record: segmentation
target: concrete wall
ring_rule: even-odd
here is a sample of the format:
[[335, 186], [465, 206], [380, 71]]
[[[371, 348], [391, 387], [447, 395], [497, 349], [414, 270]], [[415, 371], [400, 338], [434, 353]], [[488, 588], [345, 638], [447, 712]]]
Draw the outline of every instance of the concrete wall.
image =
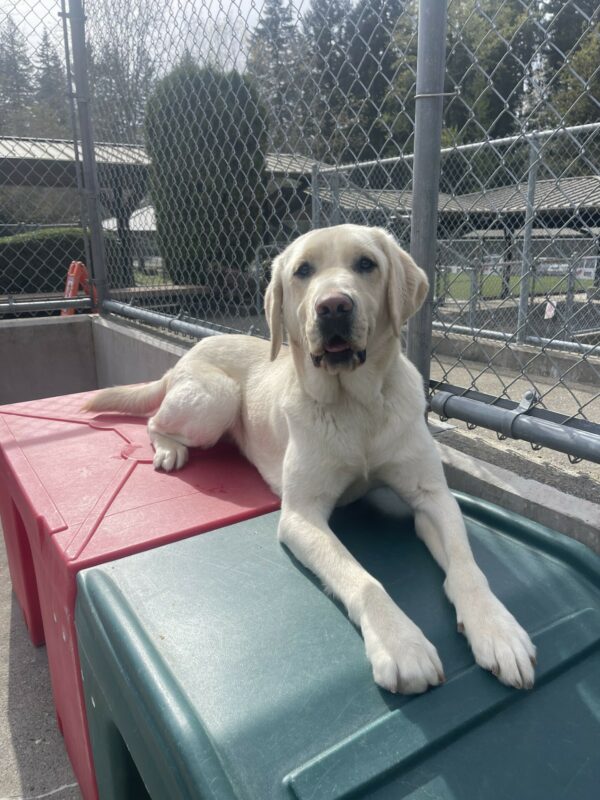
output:
[[[95, 317], [92, 320], [92, 334], [95, 353], [97, 381], [98, 388], [117, 385], [137, 383], [156, 379], [163, 375], [189, 348], [160, 338], [157, 334], [143, 331], [136, 327], [121, 323], [117, 323], [110, 319]], [[190, 340], [190, 346], [195, 343]]]
[[502, 368], [519, 373], [524, 370], [528, 374], [558, 380], [568, 372], [569, 381], [595, 386], [600, 372], [600, 356], [586, 354], [585, 358], [578, 354], [559, 351], [551, 348], [542, 351], [536, 347], [511, 342], [509, 348], [505, 343], [491, 340], [481, 339], [474, 341], [472, 337], [454, 334], [447, 337], [434, 330], [432, 337], [432, 348], [435, 354], [459, 357], [464, 360], [486, 364], [491, 363], [497, 368]]
[[97, 387], [96, 369], [90, 317], [86, 315], [68, 317], [52, 317], [36, 319], [0, 320], [0, 404], [11, 403], [90, 390]]
[[91, 390], [108, 386], [140, 382], [157, 379], [178, 360], [188, 348], [162, 339], [157, 335], [145, 332], [128, 325], [91, 315], [76, 315], [69, 317], [51, 317], [39, 319], [0, 320], [0, 405]]

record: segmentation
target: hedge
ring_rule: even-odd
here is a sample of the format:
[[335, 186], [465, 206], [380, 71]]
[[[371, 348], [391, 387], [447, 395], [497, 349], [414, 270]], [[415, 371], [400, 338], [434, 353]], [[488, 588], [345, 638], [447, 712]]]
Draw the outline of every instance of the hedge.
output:
[[14, 294], [63, 291], [70, 262], [74, 260], [85, 260], [85, 253], [83, 231], [79, 228], [52, 228], [0, 238], [0, 294]]
[[168, 273], [175, 284], [215, 285], [215, 271], [225, 269], [245, 269], [251, 262], [262, 235], [262, 205], [265, 192], [264, 156], [266, 145], [266, 116], [258, 101], [256, 93], [245, 77], [234, 71], [226, 73], [210, 68], [201, 68], [188, 58], [159, 82], [148, 102], [145, 123], [147, 150], [151, 160], [150, 175], [150, 191], [156, 215], [158, 245]]

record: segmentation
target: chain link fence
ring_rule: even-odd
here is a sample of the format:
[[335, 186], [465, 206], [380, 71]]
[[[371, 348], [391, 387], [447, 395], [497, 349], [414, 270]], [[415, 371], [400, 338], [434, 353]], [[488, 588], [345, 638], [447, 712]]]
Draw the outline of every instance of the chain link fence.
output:
[[[449, 0], [444, 77], [436, 91], [417, 92], [417, 61], [432, 41], [415, 0], [269, 0], [228, 4], [205, 0], [165, 4], [150, 0], [68, 2], [0, 0], [0, 100], [4, 109], [0, 142], [0, 258], [8, 240], [48, 225], [82, 231], [85, 253], [72, 242], [49, 243], [30, 283], [20, 276], [30, 268], [28, 257], [9, 257], [13, 278], [0, 286], [0, 308], [7, 310], [6, 296], [32, 291], [61, 290], [60, 282], [46, 283], [56, 261], [63, 279], [70, 260], [91, 262], [104, 309], [151, 323], [193, 332], [239, 331], [267, 335], [262, 309], [272, 256], [307, 229], [347, 222], [385, 226], [416, 254], [415, 217], [419, 203], [413, 177], [417, 157], [442, 160], [438, 199], [432, 190], [425, 199], [437, 224], [437, 257], [433, 282], [430, 377], [434, 397], [442, 391], [513, 410], [529, 389], [537, 411], [554, 413], [570, 430], [600, 430], [600, 11], [597, 0]], [[418, 102], [443, 96], [442, 145], [415, 124]], [[20, 197], [28, 191], [35, 207], [23, 212]], [[432, 15], [444, 16], [444, 3], [428, 4]]]
[[63, 292], [70, 260], [89, 261], [81, 201], [81, 183], [76, 154], [73, 102], [68, 89], [71, 80], [64, 18], [60, 16], [61, 6], [54, 0], [44, 0], [34, 3], [0, 2], [0, 310], [11, 315], [50, 313], [46, 307], [54, 305], [57, 294]]

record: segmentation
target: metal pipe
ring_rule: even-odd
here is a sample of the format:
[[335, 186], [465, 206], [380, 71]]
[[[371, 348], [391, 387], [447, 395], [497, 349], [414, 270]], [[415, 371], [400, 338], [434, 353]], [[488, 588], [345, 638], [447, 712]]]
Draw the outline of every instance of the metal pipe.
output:
[[222, 331], [217, 331], [158, 312], [140, 308], [117, 301], [111, 300], [105, 300], [101, 307], [103, 312], [110, 312], [154, 326], [163, 328], [197, 338], [204, 338], [208, 336], [222, 335]]
[[[446, 155], [457, 152], [467, 152], [490, 146], [494, 147], [508, 145], [522, 140], [527, 141], [533, 136], [540, 140], [569, 133], [575, 134], [593, 132], [600, 129], [600, 123], [595, 122], [573, 126], [568, 126], [558, 129], [548, 129], [532, 132], [525, 132], [511, 136], [484, 140], [441, 148], [440, 155]], [[382, 159], [360, 162], [360, 166], [364, 167], [394, 164], [403, 161], [412, 161], [415, 154], [405, 154], [398, 156], [393, 156]], [[321, 173], [325, 174], [334, 171], [352, 170], [356, 168], [356, 162], [337, 166], [321, 168]]]
[[[481, 329], [435, 321], [432, 325], [433, 329], [442, 331], [447, 334], [452, 333], [487, 339], [498, 340], [508, 342], [514, 342], [516, 335], [508, 333], [481, 328]], [[527, 336], [522, 344], [544, 347], [547, 347], [581, 353], [589, 353], [595, 351], [597, 355], [600, 355], [600, 345], [588, 345], [578, 342], [572, 342], [555, 339], [550, 339], [541, 337]]]
[[525, 412], [510, 410], [447, 392], [435, 392], [430, 399], [431, 410], [445, 418], [454, 418], [496, 431], [510, 438], [519, 439], [544, 446], [580, 458], [600, 464], [600, 436], [536, 417], [532, 417]]
[[85, 28], [85, 17], [81, 0], [69, 0], [69, 16], [71, 32], [74, 80], [81, 138], [84, 190], [87, 207], [87, 214], [90, 230], [93, 281], [96, 288], [99, 303], [108, 297], [108, 289], [103, 236], [99, 206], [99, 188], [95, 157], [94, 142], [89, 105], [90, 97], [87, 69]]
[[7, 302], [0, 302], [0, 313], [6, 313], [17, 314], [23, 312], [30, 312], [52, 310], [58, 310], [68, 308], [84, 308], [88, 309], [92, 307], [92, 303], [90, 297], [81, 297], [83, 298], [60, 299], [32, 301], [15, 301], [9, 298]]
[[411, 227], [411, 254], [415, 261], [427, 274], [430, 285], [427, 297], [419, 312], [408, 322], [407, 355], [420, 371], [426, 388], [429, 384], [432, 323], [434, 294], [441, 142], [445, 64], [447, 8], [446, 0], [420, 0], [419, 5], [417, 70], [416, 87], [415, 143]]
[[530, 281], [533, 267], [532, 244], [533, 223], [535, 218], [535, 197], [539, 156], [538, 142], [532, 137], [529, 144], [529, 159], [528, 182], [521, 268], [520, 289], [517, 328], [517, 343], [523, 343], [527, 335], [528, 316], [530, 293]]

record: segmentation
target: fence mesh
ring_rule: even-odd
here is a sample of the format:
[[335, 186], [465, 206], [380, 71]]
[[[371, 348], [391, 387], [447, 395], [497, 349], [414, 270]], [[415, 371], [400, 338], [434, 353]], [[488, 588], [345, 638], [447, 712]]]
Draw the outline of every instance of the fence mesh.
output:
[[70, 260], [88, 261], [81, 205], [80, 178], [76, 157], [73, 108], [70, 96], [70, 77], [65, 48], [65, 21], [60, 15], [61, 5], [54, 0], [39, 0], [35, 2], [5, 2], [0, 2], [0, 305], [10, 307], [10, 314], [20, 313], [19, 306], [12, 308], [13, 303], [52, 297], [63, 292]]
[[[169, 313], [179, 313], [219, 328], [265, 332], [262, 305], [272, 255], [298, 235], [314, 227], [349, 221], [390, 225], [404, 235], [409, 223], [396, 220], [395, 194], [408, 189], [412, 172], [401, 161], [390, 167], [360, 165], [384, 155], [397, 157], [412, 150], [415, 35], [415, 7], [393, 0], [360, 3], [354, 7], [345, 2], [315, 2], [296, 5], [268, 0], [259, 8], [253, 4], [176, 3], [168, 16], [162, 4], [137, 0], [124, 7], [117, 23], [113, 3], [94, 0], [87, 5], [95, 138], [145, 147], [149, 164], [133, 180], [116, 172], [101, 188], [105, 214], [103, 229], [117, 233], [118, 245], [109, 273], [112, 298]], [[335, 169], [342, 164], [354, 165], [353, 171]]]
[[[167, 7], [156, 0], [88, 0], [86, 7], [87, 62], [106, 265], [111, 299], [200, 322], [206, 327], [266, 334], [262, 306], [272, 255], [305, 230], [344, 222], [383, 225], [410, 247], [418, 6], [416, 0], [323, 0], [220, 3], [216, 0], [176, 0]], [[438, 214], [438, 261], [435, 281], [432, 385], [444, 384], [518, 402], [526, 389], [535, 389], [542, 407], [600, 425], [600, 11], [597, 0], [449, 0], [443, 143]], [[16, 198], [25, 190], [6, 181], [7, 170], [23, 176], [28, 158], [2, 171], [0, 233], [13, 233], [14, 225], [71, 224], [86, 228], [85, 216], [77, 207], [74, 159], [56, 155], [48, 139], [77, 140], [65, 95], [70, 65], [64, 60], [59, 3], [1, 0], [0, 101], [11, 114], [3, 116], [0, 165], [14, 159], [18, 141], [48, 180], [31, 193], [37, 204], [48, 191], [52, 214], [22, 213]], [[48, 113], [40, 112], [43, 59], [54, 64]], [[29, 89], [19, 90], [11, 74], [29, 74]], [[68, 212], [58, 201], [60, 192], [72, 192], [73, 206]], [[0, 293], [25, 290], [25, 281], [1, 288]], [[41, 57], [48, 39], [57, 55]], [[65, 266], [75, 251], [70, 244], [64, 251]], [[9, 58], [9, 40], [18, 52]]]

